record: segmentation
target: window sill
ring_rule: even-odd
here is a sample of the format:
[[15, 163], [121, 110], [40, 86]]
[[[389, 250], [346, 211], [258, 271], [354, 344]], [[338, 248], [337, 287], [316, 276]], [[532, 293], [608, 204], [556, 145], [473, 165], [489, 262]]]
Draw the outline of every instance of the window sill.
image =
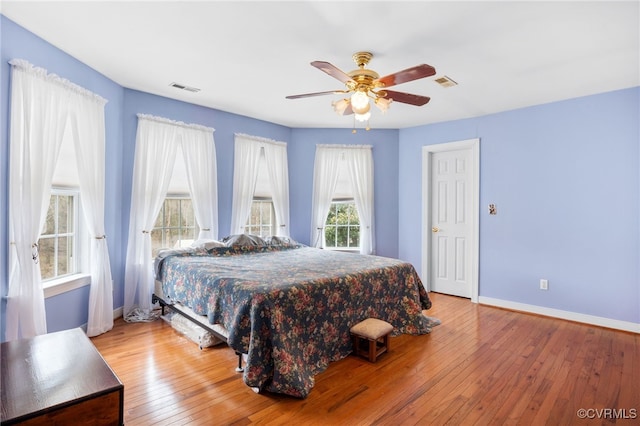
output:
[[324, 249], [326, 250], [343, 252], [354, 253], [360, 253], [360, 248], [354, 247], [347, 248], [335, 247], [325, 247]]
[[73, 275], [67, 276], [52, 280], [43, 282], [44, 295], [45, 299], [51, 297], [77, 289], [90, 284], [91, 280], [90, 274], [75, 274]]

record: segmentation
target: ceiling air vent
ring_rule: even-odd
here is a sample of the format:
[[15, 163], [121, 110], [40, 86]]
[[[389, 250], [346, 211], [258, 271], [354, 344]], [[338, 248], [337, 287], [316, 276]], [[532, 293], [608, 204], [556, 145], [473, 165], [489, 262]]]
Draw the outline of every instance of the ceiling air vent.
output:
[[456, 86], [458, 83], [453, 80], [447, 76], [442, 76], [444, 77], [437, 78], [436, 77], [435, 82], [442, 86], [446, 88]]
[[172, 87], [191, 92], [196, 93], [200, 91], [201, 89], [184, 85], [179, 83], [173, 82], [169, 85]]

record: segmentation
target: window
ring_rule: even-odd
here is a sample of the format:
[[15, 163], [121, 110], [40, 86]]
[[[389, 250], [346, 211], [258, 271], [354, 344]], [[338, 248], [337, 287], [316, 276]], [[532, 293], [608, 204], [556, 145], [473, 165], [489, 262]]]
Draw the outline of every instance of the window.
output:
[[276, 234], [276, 219], [274, 207], [272, 199], [272, 190], [270, 176], [268, 172], [265, 152], [265, 148], [260, 148], [260, 158], [258, 162], [258, 167], [250, 215], [245, 226], [245, 233], [260, 236], [265, 238]]
[[357, 209], [353, 200], [342, 200], [338, 201], [333, 201], [325, 224], [325, 248], [348, 249], [359, 249], [360, 243], [360, 223]]
[[88, 231], [83, 222], [82, 205], [80, 197], [79, 184], [80, 180], [77, 167], [75, 149], [71, 135], [70, 126], [66, 126], [52, 180], [51, 195], [43, 232], [38, 243], [38, 257], [41, 273], [45, 298], [51, 297], [90, 284], [90, 264]]
[[[372, 147], [367, 145], [317, 145], [314, 165], [311, 240], [314, 247], [341, 249], [351, 251], [358, 251], [363, 254], [374, 254], [373, 226], [374, 222], [373, 199], [373, 166]], [[339, 205], [350, 204], [350, 209]]]
[[167, 197], [163, 203], [151, 233], [152, 245], [152, 255], [155, 259], [160, 249], [169, 248], [186, 247], [192, 244], [199, 234], [199, 228], [197, 224], [191, 199], [183, 197]]
[[78, 214], [79, 196], [78, 192], [53, 189], [46, 217], [44, 230], [38, 242], [38, 258], [43, 280], [49, 280], [77, 273], [79, 269], [77, 252], [79, 247], [78, 234]]
[[245, 228], [245, 233], [265, 237], [275, 235], [275, 213], [272, 200], [268, 199], [254, 199], [252, 203], [251, 212]]

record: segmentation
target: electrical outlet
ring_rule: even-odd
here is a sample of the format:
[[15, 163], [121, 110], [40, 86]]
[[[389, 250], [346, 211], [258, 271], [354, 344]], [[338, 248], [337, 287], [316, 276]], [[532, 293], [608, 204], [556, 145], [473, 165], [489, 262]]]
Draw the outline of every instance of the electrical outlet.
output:
[[548, 280], [544, 279], [540, 279], [540, 289], [543, 290], [548, 290]]

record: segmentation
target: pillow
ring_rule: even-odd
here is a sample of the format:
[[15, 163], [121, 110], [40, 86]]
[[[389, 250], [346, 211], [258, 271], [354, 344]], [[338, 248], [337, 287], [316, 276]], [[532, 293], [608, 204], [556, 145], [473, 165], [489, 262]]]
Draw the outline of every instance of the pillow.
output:
[[205, 249], [205, 250], [209, 250], [216, 247], [225, 247], [225, 244], [219, 241], [211, 239], [199, 239], [201, 240], [196, 240], [190, 247]]
[[223, 238], [222, 241], [227, 247], [231, 247], [254, 246], [258, 247], [262, 246], [266, 246], [268, 244], [260, 237], [255, 235], [241, 234], [236, 234]]
[[276, 236], [272, 236], [265, 239], [268, 245], [273, 246], [292, 246], [297, 244], [297, 242], [293, 240], [288, 237]]

